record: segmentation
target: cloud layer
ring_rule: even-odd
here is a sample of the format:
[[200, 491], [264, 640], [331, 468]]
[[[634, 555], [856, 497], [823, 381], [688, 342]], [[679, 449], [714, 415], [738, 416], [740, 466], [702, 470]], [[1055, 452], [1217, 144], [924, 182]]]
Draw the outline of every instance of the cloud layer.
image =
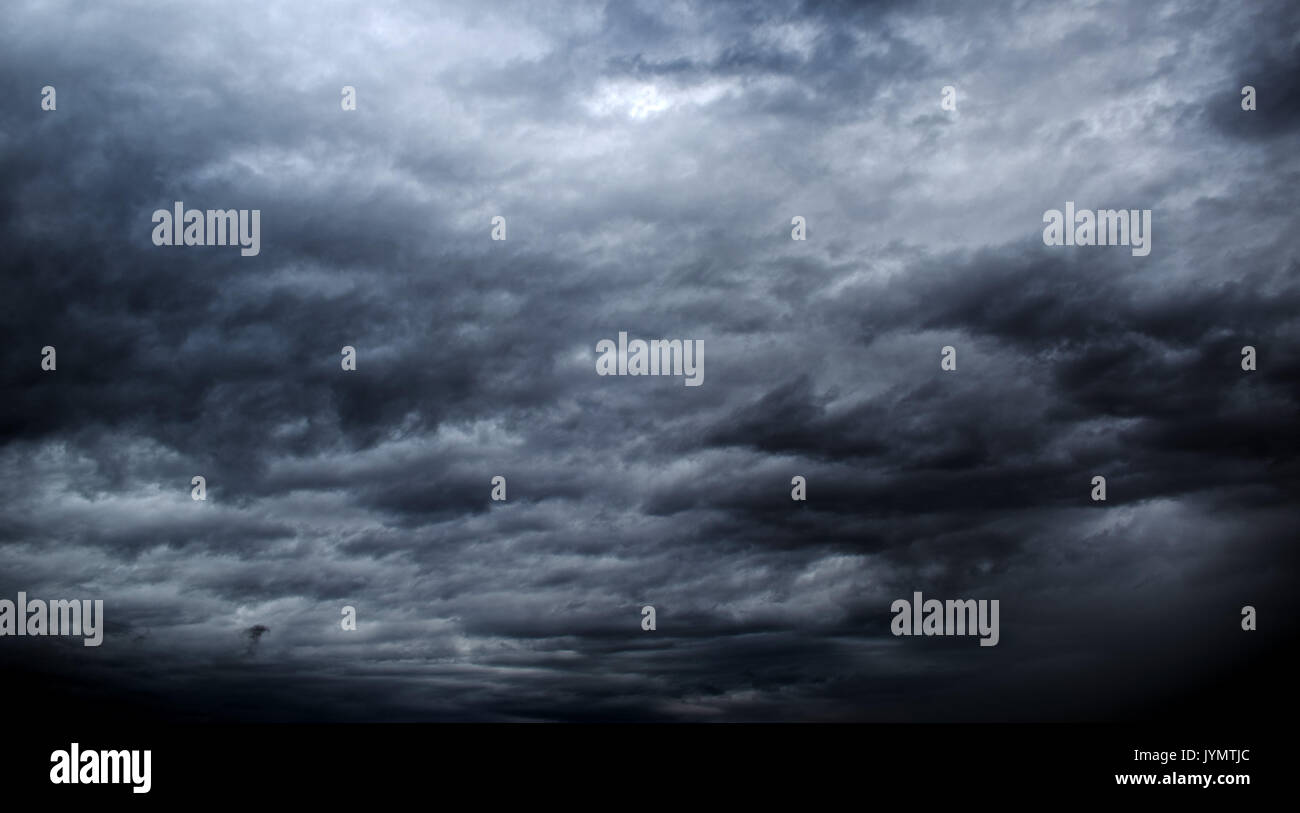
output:
[[[1007, 4], [499, 4], [492, 7], [205, 3], [72, 13], [64, 3], [9, 4], [0, 15], [0, 226], [6, 294], [0, 301], [0, 596], [103, 597], [109, 634], [98, 650], [60, 639], [0, 639], [0, 662], [99, 687], [111, 706], [140, 692], [167, 719], [516, 720], [900, 720], [1131, 719], [1253, 662], [1292, 630], [1300, 368], [1300, 259], [1294, 242], [1300, 11], [1294, 4]], [[1001, 644], [890, 636], [888, 605], [918, 589], [929, 597], [1000, 599]], [[1082, 207], [1152, 209], [1153, 252], [1043, 246], [1041, 215], [1070, 199]], [[260, 208], [263, 251], [152, 246], [150, 214], [179, 200], [194, 208]], [[704, 340], [706, 384], [595, 375], [596, 343], [618, 335]], [[1246, 603], [1268, 619], [1255, 634], [1238, 627]], [[1088, 500], [1094, 474], [1108, 477], [1108, 502]], [[808, 502], [790, 501], [791, 476], [808, 478]], [[57, 87], [58, 110], [39, 110], [41, 86]], [[1258, 348], [1259, 370], [1241, 371], [1241, 346]], [[190, 477], [207, 477], [208, 501], [190, 500]], [[1257, 87], [1258, 110], [1240, 110], [1241, 85]], [[640, 630], [641, 605], [657, 607], [658, 630]], [[42, 346], [57, 347], [58, 371], [40, 371]], [[508, 218], [508, 240], [489, 240], [492, 216]], [[508, 478], [508, 501], [488, 500], [496, 474]], [[942, 346], [957, 348], [958, 371], [939, 370]], [[358, 348], [357, 371], [339, 369], [342, 346]], [[808, 219], [808, 241], [790, 240], [792, 216]], [[358, 110], [340, 110], [341, 86], [357, 88]], [[939, 109], [942, 86], [957, 87], [957, 111]], [[357, 607], [357, 631], [340, 629], [342, 606]]]

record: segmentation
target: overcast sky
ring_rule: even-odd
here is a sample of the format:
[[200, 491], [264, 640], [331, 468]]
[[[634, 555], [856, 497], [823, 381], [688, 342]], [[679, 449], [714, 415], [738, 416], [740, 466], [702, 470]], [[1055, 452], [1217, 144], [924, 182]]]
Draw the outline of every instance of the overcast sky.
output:
[[[103, 598], [109, 631], [97, 650], [72, 639], [0, 638], [0, 666], [64, 681], [112, 706], [142, 695], [167, 719], [458, 720], [961, 720], [1128, 719], [1245, 665], [1293, 631], [1300, 382], [1300, 251], [1296, 243], [1300, 118], [1300, 5], [1293, 3], [736, 3], [222, 3], [175, 4], [6, 3], [0, 13], [0, 258], [0, 598]], [[891, 636], [889, 604], [912, 595], [1000, 600], [1000, 642]], [[262, 251], [152, 245], [153, 210], [189, 207], [260, 209]], [[1044, 246], [1042, 215], [1065, 206], [1152, 210], [1152, 249]], [[596, 343], [618, 336], [704, 340], [704, 379], [597, 376]], [[1108, 478], [1108, 501], [1090, 501], [1092, 476]], [[492, 476], [507, 477], [508, 501], [490, 501]], [[1260, 610], [1259, 631], [1240, 630], [1246, 604]], [[808, 478], [807, 502], [790, 500], [792, 476]], [[1258, 370], [1241, 370], [1241, 346], [1257, 347]], [[641, 630], [641, 605], [657, 608], [657, 631]], [[207, 477], [207, 501], [190, 499], [192, 476]], [[340, 629], [342, 606], [357, 607], [357, 631]], [[57, 371], [39, 369], [44, 345], [57, 347]], [[958, 370], [940, 370], [942, 346], [956, 347]], [[339, 368], [343, 345], [357, 348], [357, 371]], [[507, 218], [507, 241], [489, 239], [493, 216]], [[1242, 85], [1256, 87], [1258, 110], [1241, 110]], [[790, 240], [793, 216], [807, 218], [807, 241]], [[940, 109], [942, 86], [956, 87], [956, 112]], [[357, 110], [340, 109], [342, 86], [356, 87]], [[57, 88], [57, 110], [40, 110], [44, 85]]]

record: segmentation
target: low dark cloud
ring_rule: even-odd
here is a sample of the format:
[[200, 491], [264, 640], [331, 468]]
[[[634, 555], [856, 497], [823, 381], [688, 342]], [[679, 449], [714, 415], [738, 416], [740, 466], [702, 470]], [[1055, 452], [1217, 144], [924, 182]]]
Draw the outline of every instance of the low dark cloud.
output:
[[250, 627], [243, 631], [243, 635], [248, 639], [246, 653], [249, 657], [253, 655], [257, 652], [257, 646], [263, 635], [269, 631], [269, 627], [260, 624]]
[[[1139, 719], [1212, 699], [1224, 713], [1264, 713], [1271, 683], [1235, 707], [1217, 687], [1230, 674], [1255, 674], [1292, 625], [1300, 378], [1300, 260], [1294, 245], [1295, 5], [839, 4], [698, 4], [682, 15], [645, 4], [505, 4], [487, 10], [357, 9], [351, 14], [204, 4], [68, 16], [60, 3], [15, 5], [0, 12], [0, 268], [0, 592], [105, 599], [106, 643], [4, 638], [0, 659], [15, 681], [87, 700], [87, 708], [181, 720], [954, 720]], [[1001, 600], [1001, 642], [891, 636], [889, 604], [912, 595]], [[618, 335], [704, 340], [704, 383], [595, 375], [596, 343]], [[1152, 251], [1042, 245], [1042, 213], [1065, 205], [1153, 210]], [[263, 249], [152, 246], [150, 214], [173, 205], [260, 209]], [[1245, 604], [1260, 609], [1258, 632], [1239, 629]], [[1240, 110], [1240, 85], [1257, 87], [1259, 109]], [[1108, 477], [1107, 503], [1088, 499], [1095, 474]], [[40, 87], [57, 87], [58, 110], [40, 111]], [[508, 240], [489, 240], [492, 216], [508, 218]], [[957, 112], [939, 109], [941, 87], [957, 87]], [[794, 215], [808, 218], [808, 241], [789, 240]], [[341, 86], [357, 87], [358, 110], [340, 110]], [[790, 500], [793, 476], [807, 477], [808, 501]], [[657, 630], [640, 630], [642, 605], [657, 607]], [[493, 476], [507, 477], [508, 500], [489, 499]], [[940, 370], [941, 347], [957, 348], [957, 371]], [[343, 346], [357, 348], [357, 371], [340, 370]], [[207, 478], [207, 501], [189, 498], [195, 474]], [[1242, 346], [1257, 348], [1257, 370], [1240, 369]], [[57, 347], [57, 371], [40, 370], [45, 345]], [[357, 630], [340, 627], [342, 606], [357, 608]]]

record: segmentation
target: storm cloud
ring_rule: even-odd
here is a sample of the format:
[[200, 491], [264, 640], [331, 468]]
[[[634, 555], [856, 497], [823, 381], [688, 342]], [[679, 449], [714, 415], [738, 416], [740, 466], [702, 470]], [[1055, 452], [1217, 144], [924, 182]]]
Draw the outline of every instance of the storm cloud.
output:
[[[742, 3], [256, 4], [204, 2], [87, 9], [63, 3], [9, 3], [0, 14], [0, 228], [5, 295], [0, 301], [0, 593], [103, 598], [107, 633], [95, 651], [34, 638], [0, 640], [0, 663], [98, 687], [111, 706], [143, 693], [165, 719], [336, 720], [1129, 720], [1256, 662], [1293, 631], [1300, 354], [1300, 256], [1295, 243], [1300, 9], [1294, 3]], [[1001, 642], [891, 636], [889, 604], [912, 596], [1001, 600]], [[1064, 206], [1152, 209], [1152, 251], [1043, 245], [1042, 213]], [[151, 213], [173, 206], [261, 210], [261, 251], [152, 245]], [[596, 375], [596, 343], [618, 335], [704, 341], [706, 381]], [[1259, 631], [1240, 630], [1242, 606], [1260, 609]], [[1108, 478], [1107, 502], [1088, 499], [1094, 474]], [[790, 500], [792, 476], [807, 477], [808, 501]], [[492, 476], [508, 478], [508, 500], [489, 499]], [[1257, 88], [1258, 110], [1241, 110], [1241, 85]], [[941, 347], [956, 347], [958, 370], [940, 370]], [[807, 241], [790, 240], [792, 216], [807, 218]], [[639, 628], [644, 604], [657, 607], [657, 630]], [[1242, 346], [1257, 348], [1258, 370], [1241, 370]], [[190, 499], [192, 476], [206, 477], [207, 501]], [[942, 86], [956, 87], [957, 110], [940, 110]], [[57, 371], [40, 369], [42, 347], [57, 348]], [[342, 347], [357, 348], [356, 372], [340, 369]], [[340, 628], [342, 606], [357, 607], [356, 631]], [[340, 109], [342, 86], [356, 87], [357, 110]], [[57, 88], [57, 110], [40, 110], [44, 85]], [[505, 242], [488, 236], [495, 215], [509, 223]]]

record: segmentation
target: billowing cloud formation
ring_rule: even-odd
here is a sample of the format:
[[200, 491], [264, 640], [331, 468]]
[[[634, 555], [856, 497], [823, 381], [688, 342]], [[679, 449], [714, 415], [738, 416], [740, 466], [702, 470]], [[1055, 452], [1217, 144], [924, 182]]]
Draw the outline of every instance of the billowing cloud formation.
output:
[[[1300, 268], [1294, 237], [1300, 10], [1279, 4], [714, 4], [507, 4], [486, 8], [197, 4], [70, 14], [62, 3], [6, 6], [0, 33], [0, 228], [5, 246], [0, 421], [0, 589], [104, 599], [109, 633], [96, 651], [44, 639], [0, 640], [0, 660], [98, 686], [114, 703], [147, 692], [154, 714], [180, 719], [635, 720], [1129, 719], [1251, 664], [1293, 628]], [[929, 597], [1000, 599], [1001, 643], [889, 635], [889, 603], [921, 590]], [[706, 382], [596, 376], [595, 343], [618, 334], [704, 340]], [[1064, 205], [1153, 210], [1153, 252], [1043, 246], [1041, 215]], [[150, 214], [172, 206], [260, 209], [262, 252], [152, 246]], [[1260, 608], [1260, 631], [1239, 630], [1244, 604]], [[1105, 505], [1087, 498], [1095, 474], [1109, 480]], [[230, 640], [243, 630], [259, 657], [242, 659]], [[791, 476], [807, 477], [808, 501], [790, 501]], [[489, 500], [492, 476], [508, 478], [508, 501]], [[1241, 346], [1258, 348], [1258, 370], [1241, 371]], [[657, 631], [639, 629], [643, 604], [657, 607]], [[1258, 110], [1241, 111], [1239, 89], [1257, 87]], [[40, 111], [42, 86], [57, 87], [57, 111]], [[508, 240], [488, 239], [494, 215], [507, 217]], [[808, 241], [789, 239], [794, 215], [808, 219]], [[940, 110], [942, 86], [957, 87], [957, 111]], [[341, 86], [357, 88], [357, 111], [340, 109]], [[939, 370], [944, 345], [957, 348], [958, 370]], [[340, 370], [342, 346], [357, 348], [357, 371]], [[207, 501], [190, 500], [192, 476], [207, 478]], [[357, 607], [357, 630], [341, 629], [341, 606]], [[57, 347], [57, 371], [40, 370], [45, 345]]]

